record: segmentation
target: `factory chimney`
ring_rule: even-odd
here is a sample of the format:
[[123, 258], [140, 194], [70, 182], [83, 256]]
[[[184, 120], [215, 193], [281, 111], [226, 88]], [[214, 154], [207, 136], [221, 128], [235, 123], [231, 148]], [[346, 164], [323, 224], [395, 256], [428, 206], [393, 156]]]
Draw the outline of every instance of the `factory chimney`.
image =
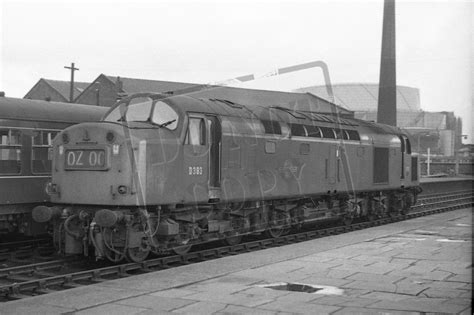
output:
[[395, 10], [395, 0], [384, 0], [383, 28], [381, 58], [379, 85], [378, 105], [377, 116], [377, 122], [394, 126], [396, 126], [397, 121], [396, 100], [396, 61]]

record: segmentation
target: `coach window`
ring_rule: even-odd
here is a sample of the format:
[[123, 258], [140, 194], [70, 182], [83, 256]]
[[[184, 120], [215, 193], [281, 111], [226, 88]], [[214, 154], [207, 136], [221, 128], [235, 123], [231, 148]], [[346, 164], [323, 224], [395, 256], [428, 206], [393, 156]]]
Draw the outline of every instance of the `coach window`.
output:
[[189, 120], [188, 130], [186, 135], [185, 144], [192, 145], [205, 145], [206, 134], [206, 130], [205, 123], [203, 118], [200, 118], [190, 117]]
[[49, 173], [51, 172], [52, 158], [51, 150], [52, 146], [52, 142], [57, 133], [56, 131], [51, 131], [41, 130], [35, 132], [32, 138], [32, 153], [31, 157], [32, 161], [32, 172], [36, 174]]
[[0, 174], [17, 174], [21, 173], [21, 132], [18, 130], [0, 129]]
[[154, 123], [172, 130], [176, 129], [178, 122], [179, 117], [175, 110], [171, 106], [166, 103], [162, 101], [158, 101], [155, 105], [152, 117], [152, 122]]

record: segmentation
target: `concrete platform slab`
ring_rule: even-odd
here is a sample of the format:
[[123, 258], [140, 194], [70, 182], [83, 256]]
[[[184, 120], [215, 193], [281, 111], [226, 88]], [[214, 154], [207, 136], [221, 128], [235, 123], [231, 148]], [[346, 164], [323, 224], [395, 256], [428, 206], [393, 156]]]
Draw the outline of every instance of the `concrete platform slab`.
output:
[[[471, 314], [472, 280], [472, 209], [464, 209], [320, 239], [228, 257], [220, 259], [102, 283], [85, 287], [0, 304], [0, 314], [214, 314], [373, 314], [448, 313]], [[324, 286], [333, 286], [341, 290], [338, 294], [322, 294], [275, 290], [258, 286], [277, 282], [290, 282]]]

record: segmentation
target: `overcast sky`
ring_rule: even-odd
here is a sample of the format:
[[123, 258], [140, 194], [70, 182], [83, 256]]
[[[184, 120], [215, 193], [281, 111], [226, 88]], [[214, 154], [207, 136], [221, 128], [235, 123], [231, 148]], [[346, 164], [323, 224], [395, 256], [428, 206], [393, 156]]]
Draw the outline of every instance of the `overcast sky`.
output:
[[[262, 0], [244, 1], [116, 1], [42, 1], [0, 0], [1, 20], [0, 90], [12, 97], [23, 97], [40, 78], [69, 80], [70, 73], [63, 67], [74, 61], [80, 70], [76, 74], [76, 81], [91, 82], [101, 73], [126, 77], [204, 83], [213, 82], [251, 73], [263, 73], [273, 69], [321, 59], [328, 63], [332, 83], [362, 82], [377, 83], [379, 78], [383, 1], [266, 1]], [[474, 112], [472, 108], [473, 77], [473, 6], [471, 1], [397, 1], [396, 13], [397, 33], [397, 84], [420, 88], [422, 109], [429, 111], [453, 111], [463, 118], [463, 132], [471, 135], [467, 142], [472, 142]], [[321, 73], [313, 69], [250, 83], [244, 86], [285, 90], [323, 83]]]

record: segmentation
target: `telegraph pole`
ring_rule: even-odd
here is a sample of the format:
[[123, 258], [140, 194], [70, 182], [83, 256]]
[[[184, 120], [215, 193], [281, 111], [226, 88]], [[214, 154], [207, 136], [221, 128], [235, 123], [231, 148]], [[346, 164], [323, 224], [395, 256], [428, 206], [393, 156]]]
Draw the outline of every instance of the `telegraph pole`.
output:
[[74, 67], [75, 64], [73, 63], [72, 62], [70, 67], [66, 66], [63, 67], [71, 70], [71, 74], [70, 89], [70, 103], [73, 103], [74, 99], [74, 71], [79, 69]]

